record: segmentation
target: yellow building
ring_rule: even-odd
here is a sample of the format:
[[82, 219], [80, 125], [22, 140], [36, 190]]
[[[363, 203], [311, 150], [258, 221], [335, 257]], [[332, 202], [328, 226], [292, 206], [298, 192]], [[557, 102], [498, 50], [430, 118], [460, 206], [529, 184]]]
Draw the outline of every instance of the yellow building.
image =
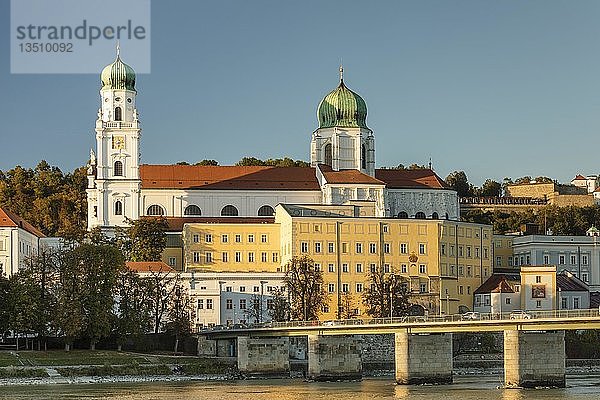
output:
[[417, 305], [417, 311], [433, 314], [462, 312], [473, 309], [473, 291], [492, 274], [492, 226], [445, 220], [384, 218], [374, 217], [370, 211], [371, 203], [360, 203], [336, 206], [324, 205], [297, 205], [281, 204], [276, 207], [275, 218], [264, 218], [261, 222], [240, 218], [231, 221], [221, 220], [213, 222], [185, 223], [182, 229], [184, 271], [200, 273], [249, 273], [253, 274], [283, 272], [285, 265], [295, 256], [309, 256], [323, 272], [325, 289], [329, 294], [329, 305], [322, 310], [321, 319], [333, 319], [337, 318], [338, 300], [358, 316], [364, 316], [363, 293], [370, 283], [369, 272], [381, 267], [384, 272], [405, 278], [409, 289], [411, 303]]
[[351, 296], [355, 313], [362, 316], [364, 309], [361, 299], [364, 289], [369, 283], [369, 271], [380, 266], [386, 272], [401, 276], [407, 280], [411, 297], [410, 302], [421, 306], [430, 314], [455, 313], [472, 309], [474, 291], [492, 272], [491, 255], [492, 233], [491, 226], [442, 220], [397, 219], [360, 216], [370, 214], [358, 206], [301, 206], [280, 204], [276, 209], [276, 223], [281, 224], [281, 243], [282, 265], [293, 257], [305, 255], [311, 257], [323, 272], [326, 288], [330, 295], [330, 305], [323, 310], [322, 319], [336, 318], [338, 300], [344, 293]]
[[272, 218], [265, 218], [262, 223], [257, 223], [255, 219], [239, 219], [235, 222], [209, 223], [190, 223], [183, 226], [182, 237], [185, 244], [184, 249], [184, 264], [186, 272], [251, 272], [255, 273], [266, 272], [281, 272], [280, 245], [280, 232], [279, 225], [274, 223]]
[[513, 243], [514, 235], [509, 235], [493, 234], [493, 260], [494, 270], [502, 269], [501, 270], [512, 268], [518, 270], [518, 268], [513, 262]]

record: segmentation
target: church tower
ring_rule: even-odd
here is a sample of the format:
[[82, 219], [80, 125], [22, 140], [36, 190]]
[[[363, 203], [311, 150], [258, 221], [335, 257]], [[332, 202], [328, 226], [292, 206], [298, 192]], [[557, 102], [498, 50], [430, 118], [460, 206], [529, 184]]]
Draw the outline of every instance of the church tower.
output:
[[91, 151], [88, 172], [88, 228], [125, 226], [125, 217], [136, 220], [140, 214], [139, 207], [141, 182], [139, 174], [139, 145], [141, 129], [136, 106], [135, 71], [121, 60], [119, 47], [117, 45], [117, 55], [115, 61], [104, 68], [101, 74], [100, 106], [95, 128], [96, 136], [96, 152]]
[[356, 93], [346, 87], [343, 77], [343, 67], [340, 66], [340, 84], [323, 99], [319, 105], [317, 113], [319, 128], [313, 133], [311, 141], [311, 166], [315, 167], [319, 164], [324, 164], [329, 166], [335, 171], [347, 169], [355, 169], [371, 176], [375, 176], [375, 153], [373, 132], [366, 126], [367, 109], [365, 101]]

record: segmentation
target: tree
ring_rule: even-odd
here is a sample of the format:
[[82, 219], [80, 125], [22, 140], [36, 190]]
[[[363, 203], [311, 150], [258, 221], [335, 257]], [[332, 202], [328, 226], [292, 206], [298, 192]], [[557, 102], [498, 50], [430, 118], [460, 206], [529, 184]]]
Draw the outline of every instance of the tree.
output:
[[408, 310], [410, 305], [408, 299], [408, 287], [406, 278], [392, 273], [385, 273], [381, 268], [377, 267], [369, 272], [369, 285], [363, 293], [363, 303], [366, 307], [366, 313], [371, 316], [376, 318], [404, 316], [408, 314]]
[[502, 186], [499, 182], [489, 179], [488, 179], [483, 183], [482, 188], [478, 190], [477, 195], [483, 197], [500, 197], [502, 194]]
[[[10, 288], [8, 279], [4, 275], [3, 271], [0, 271], [0, 304], [6, 305], [10, 305]], [[0, 309], [0, 338], [3, 338], [5, 333], [9, 328], [9, 313], [8, 307], [2, 306]]]
[[317, 320], [319, 312], [323, 306], [327, 304], [328, 296], [323, 286], [323, 274], [321, 270], [315, 268], [314, 261], [310, 258], [306, 256], [294, 257], [286, 264], [284, 280], [287, 290], [289, 294], [291, 319], [298, 320]]
[[45, 350], [47, 347], [47, 337], [54, 329], [56, 325], [55, 317], [53, 311], [56, 307], [58, 286], [59, 269], [60, 259], [61, 255], [59, 251], [46, 248], [41, 248], [39, 252], [31, 256], [27, 259], [25, 268], [20, 271], [22, 275], [22, 280], [30, 285], [32, 293], [31, 305], [33, 308], [34, 318], [32, 329], [36, 332], [38, 339], [38, 350], [40, 350], [43, 342]]
[[351, 319], [356, 318], [356, 314], [353, 312], [356, 307], [354, 297], [349, 292], [343, 293], [341, 298], [342, 302], [341, 310], [341, 319]]
[[187, 291], [181, 284], [177, 284], [174, 289], [172, 298], [169, 303], [168, 312], [167, 331], [175, 334], [174, 354], [177, 354], [180, 337], [191, 334], [191, 323], [192, 311], [191, 300], [187, 293]]
[[290, 305], [287, 298], [285, 291], [281, 288], [277, 288], [271, 292], [273, 304], [272, 308], [267, 311], [271, 320], [277, 322], [281, 322], [289, 320], [289, 313]]
[[128, 261], [160, 261], [164, 249], [167, 241], [166, 232], [168, 228], [168, 224], [165, 217], [144, 217], [137, 220], [125, 219], [130, 226], [124, 229], [117, 229], [117, 235], [116, 244]]
[[115, 321], [115, 332], [117, 336], [117, 340], [118, 350], [120, 351], [128, 336], [142, 335], [150, 330], [152, 322], [152, 317], [151, 313], [152, 309], [149, 299], [150, 292], [147, 283], [138, 275], [130, 270], [124, 270], [119, 274], [118, 293], [118, 310]]
[[459, 197], [473, 197], [474, 193], [472, 185], [469, 183], [466, 175], [464, 171], [454, 171], [446, 177], [445, 181], [452, 189], [456, 190]]
[[65, 252], [59, 271], [60, 289], [57, 296], [57, 322], [65, 338], [65, 349], [69, 350], [73, 339], [80, 336], [88, 337], [92, 351], [99, 339], [107, 336], [110, 332], [114, 316], [113, 311], [116, 285], [119, 272], [124, 269], [124, 260], [122, 254], [115, 247], [108, 245], [84, 244]]
[[262, 160], [255, 157], [244, 157], [234, 165], [239, 166], [262, 166], [285, 167], [308, 167], [311, 165], [309, 163], [301, 160], [294, 160], [288, 157], [283, 158]]
[[211, 159], [204, 159], [193, 165], [200, 166], [217, 166], [219, 165], [218, 161]]
[[180, 283], [180, 275], [175, 273], [170, 270], [163, 270], [161, 269], [157, 271], [151, 271], [148, 276], [143, 278], [147, 288], [149, 297], [149, 302], [151, 305], [151, 320], [154, 333], [158, 333], [161, 329], [163, 320], [171, 302], [176, 288]]

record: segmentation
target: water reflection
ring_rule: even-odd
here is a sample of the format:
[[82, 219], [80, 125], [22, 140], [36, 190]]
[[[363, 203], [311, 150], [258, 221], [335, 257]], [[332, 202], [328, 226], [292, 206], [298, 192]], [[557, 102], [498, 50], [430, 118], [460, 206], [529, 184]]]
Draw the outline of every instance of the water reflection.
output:
[[72, 385], [0, 387], [0, 399], [16, 399], [20, 400], [43, 399], [67, 400], [84, 398], [90, 400], [111, 400], [115, 399], [132, 400], [173, 400], [177, 399], [196, 400], [298, 400], [302, 399], [319, 400], [360, 400], [364, 399], [393, 400], [413, 399], [418, 400], [484, 400], [591, 399], [597, 400], [600, 396], [599, 376], [586, 377], [571, 381], [569, 389], [545, 389], [539, 390], [499, 389], [497, 377], [456, 377], [453, 385], [431, 386], [411, 386], [395, 385], [392, 379], [366, 379], [361, 382], [311, 383], [300, 380], [271, 380], [216, 382], [166, 382]]

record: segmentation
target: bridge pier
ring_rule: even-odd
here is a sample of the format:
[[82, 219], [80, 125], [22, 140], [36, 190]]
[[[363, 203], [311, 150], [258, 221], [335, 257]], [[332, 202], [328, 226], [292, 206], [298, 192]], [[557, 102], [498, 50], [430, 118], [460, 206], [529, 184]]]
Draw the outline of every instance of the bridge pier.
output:
[[542, 386], [565, 387], [565, 331], [549, 332], [538, 332], [510, 331], [506, 330], [504, 334], [504, 363], [505, 383], [506, 387], [523, 387], [528, 388]]
[[238, 369], [242, 374], [266, 376], [274, 376], [289, 375], [290, 370], [289, 357], [289, 340], [287, 337], [283, 338], [269, 338], [265, 337], [259, 338], [253, 338], [246, 336], [241, 336], [237, 338], [237, 357]]
[[362, 371], [361, 340], [354, 336], [338, 336], [308, 335], [308, 378], [319, 381], [344, 380], [351, 380], [362, 379]]
[[395, 333], [395, 379], [398, 384], [406, 385], [411, 384], [447, 384], [452, 383], [452, 333], [436, 334], [411, 334], [405, 331]]

